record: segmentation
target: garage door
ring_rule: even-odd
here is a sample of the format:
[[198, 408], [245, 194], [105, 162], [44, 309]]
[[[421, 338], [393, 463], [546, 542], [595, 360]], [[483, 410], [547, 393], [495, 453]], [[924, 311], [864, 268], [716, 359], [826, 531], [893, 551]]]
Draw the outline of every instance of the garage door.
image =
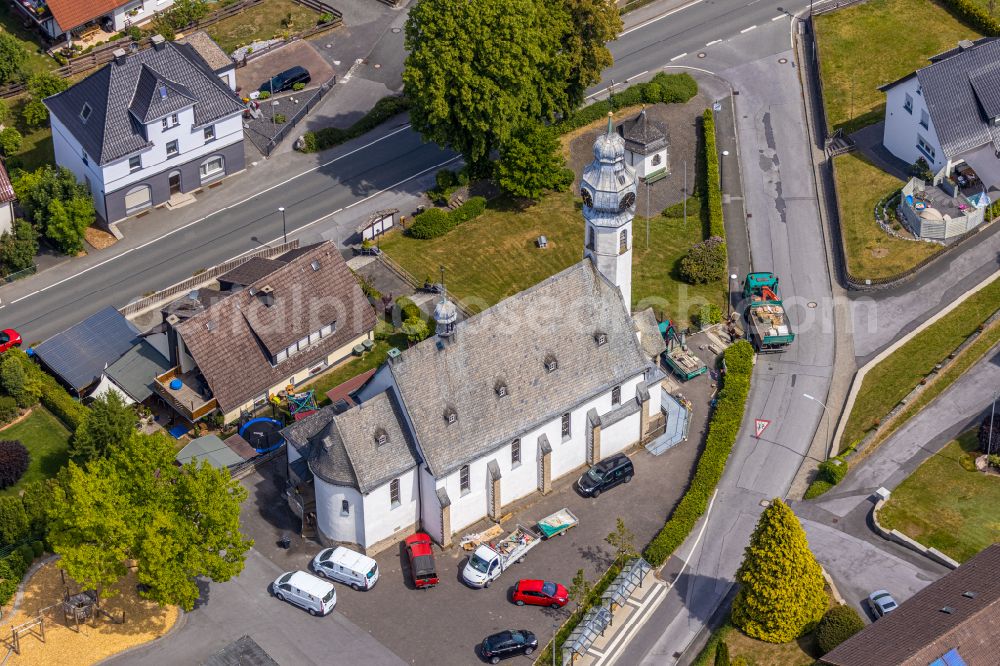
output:
[[147, 207], [151, 205], [151, 188], [148, 186], [140, 186], [129, 191], [125, 196], [125, 207], [127, 213], [131, 213], [137, 210]]

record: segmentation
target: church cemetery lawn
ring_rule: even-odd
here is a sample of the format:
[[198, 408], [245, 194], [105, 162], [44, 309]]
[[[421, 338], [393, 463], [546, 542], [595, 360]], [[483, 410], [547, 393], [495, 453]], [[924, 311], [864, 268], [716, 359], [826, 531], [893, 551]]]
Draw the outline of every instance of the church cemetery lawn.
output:
[[[944, 360], [986, 320], [995, 312], [1000, 302], [1000, 280], [996, 280], [966, 300], [945, 316], [922, 331], [879, 363], [866, 374], [844, 429], [841, 441], [841, 450], [863, 437], [866, 431], [874, 427], [874, 420], [882, 418], [940, 363]], [[991, 328], [973, 345], [966, 350], [956, 363], [967, 364], [966, 354], [984, 354], [988, 348], [983, 348], [978, 342], [995, 334]], [[935, 383], [942, 381], [954, 381], [957, 377], [950, 368]], [[932, 384], [926, 391], [942, 391]], [[924, 398], [923, 393], [917, 402]]]
[[[505, 198], [492, 201], [483, 215], [462, 225], [444, 236], [430, 240], [418, 240], [396, 232], [380, 241], [380, 248], [418, 280], [438, 275], [438, 266], [445, 265], [448, 290], [475, 311], [480, 311], [535, 284], [580, 260], [583, 255], [583, 218], [578, 198], [573, 193], [556, 193], [545, 196], [534, 206], [521, 209]], [[650, 220], [650, 247], [645, 246], [645, 218], [637, 216], [633, 224], [633, 305], [641, 308], [653, 306], [659, 317], [664, 311], [682, 327], [688, 323], [688, 314], [705, 300], [725, 309], [725, 279], [713, 284], [692, 286], [680, 282], [676, 274], [677, 264], [689, 247], [703, 239], [699, 200], [693, 197], [689, 200], [687, 225], [678, 212], [676, 217], [655, 217]], [[535, 241], [540, 234], [547, 236], [548, 246], [545, 250], [536, 248]]]
[[880, 511], [879, 520], [886, 529], [897, 529], [927, 546], [936, 548], [960, 562], [964, 562], [989, 545], [1000, 541], [1000, 527], [996, 515], [996, 508], [1000, 500], [1000, 477], [975, 471], [973, 465], [977, 444], [976, 430], [970, 430], [949, 443], [939, 452], [930, 458], [893, 491], [889, 500]]
[[[269, 0], [206, 28], [206, 32], [212, 37], [227, 54], [233, 51], [240, 46], [249, 44], [255, 41], [271, 39], [284, 33], [293, 34], [316, 25], [320, 15], [315, 11], [290, 0]], [[291, 15], [291, 24], [287, 26], [282, 22]]]
[[31, 458], [29, 467], [17, 484], [0, 491], [0, 495], [12, 495], [17, 493], [24, 484], [52, 477], [65, 465], [68, 459], [68, 446], [70, 433], [54, 416], [41, 406], [36, 406], [28, 417], [0, 431], [0, 440], [20, 440], [28, 450]]
[[[929, 57], [955, 47], [961, 39], [976, 39], [981, 35], [961, 22], [941, 6], [928, 0], [871, 0], [865, 3], [817, 16], [815, 22], [827, 121], [832, 129], [843, 128], [848, 133], [884, 119], [885, 95], [877, 87], [892, 82], [928, 64]], [[987, 0], [976, 0], [985, 6]]]
[[887, 278], [900, 274], [940, 251], [943, 247], [936, 244], [898, 239], [888, 235], [880, 228], [874, 218], [874, 207], [882, 199], [901, 187], [903, 183], [870, 163], [855, 152], [834, 158], [835, 175], [848, 272], [857, 279]]

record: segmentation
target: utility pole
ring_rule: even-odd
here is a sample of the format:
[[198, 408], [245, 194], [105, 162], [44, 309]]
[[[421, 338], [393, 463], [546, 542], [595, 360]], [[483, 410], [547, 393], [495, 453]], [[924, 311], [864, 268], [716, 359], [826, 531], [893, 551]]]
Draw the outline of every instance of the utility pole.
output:
[[687, 205], [687, 165], [685, 159], [684, 164], [684, 172], [683, 199], [683, 216], [685, 231], [686, 229]]
[[278, 210], [281, 214], [282, 218], [283, 236], [283, 242], [287, 245], [287, 233], [285, 211], [285, 207], [279, 207]]
[[647, 179], [646, 185], [647, 193], [647, 204], [646, 227], [646, 249], [649, 249], [650, 225], [650, 190], [651, 186]]

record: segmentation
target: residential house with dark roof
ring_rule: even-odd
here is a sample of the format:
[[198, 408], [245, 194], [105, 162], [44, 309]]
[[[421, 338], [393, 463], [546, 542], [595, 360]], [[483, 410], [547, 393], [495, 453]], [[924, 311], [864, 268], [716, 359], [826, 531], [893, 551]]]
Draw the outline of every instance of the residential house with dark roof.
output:
[[72, 43], [73, 35], [92, 26], [97, 26], [108, 32], [116, 32], [125, 30], [134, 25], [139, 25], [148, 21], [174, 4], [174, 0], [19, 0], [12, 3], [48, 38], [52, 40], [66, 39], [68, 45]]
[[265, 405], [268, 397], [305, 382], [318, 373], [351, 357], [354, 347], [371, 338], [376, 320], [375, 314], [333, 242], [324, 242], [309, 247], [289, 258], [282, 254], [273, 262], [274, 268], [240, 290], [224, 292], [205, 290], [190, 294], [164, 310], [164, 322], [145, 335], [145, 340], [169, 359], [171, 369], [155, 378], [154, 391], [186, 419], [192, 422], [218, 410], [228, 423], [237, 420], [241, 413]]
[[[419, 528], [443, 545], [450, 544], [454, 534], [483, 519], [498, 520], [509, 504], [539, 491], [548, 493], [557, 479], [649, 439], [662, 428], [661, 372], [651, 358], [663, 341], [642, 345], [646, 332], [659, 338], [654, 316], [646, 311], [635, 322], [625, 295], [630, 283], [631, 254], [623, 251], [624, 263], [604, 264], [594, 255], [463, 321], [457, 321], [455, 305], [443, 297], [435, 310], [437, 335], [395, 355], [350, 396], [354, 406], [331, 406], [284, 429], [290, 481], [289, 502], [306, 524], [315, 525], [321, 542], [354, 544], [372, 554]], [[634, 212], [634, 172], [624, 161], [624, 140], [610, 129], [599, 137], [586, 183], [605, 183], [592, 197], [584, 216], [602, 215], [617, 253], [620, 232], [629, 233]]]
[[975, 42], [963, 40], [956, 48], [931, 58], [930, 64], [880, 88], [887, 95], [883, 144], [888, 151], [909, 165], [923, 157], [937, 180], [954, 176], [964, 167], [971, 167], [984, 190], [1000, 186], [1000, 94], [1000, 39], [984, 38]]
[[1000, 649], [1000, 544], [993, 544], [953, 571], [924, 588], [897, 608], [849, 639], [821, 658], [819, 663], [837, 666], [995, 666]]
[[155, 35], [153, 47], [131, 54], [119, 48], [114, 60], [69, 89], [43, 100], [50, 112], [56, 163], [71, 170], [91, 190], [98, 216], [109, 224], [168, 202], [172, 196], [201, 189], [245, 168], [241, 101], [232, 89], [228, 71], [207, 62], [204, 54], [210, 53], [203, 40], [177, 45]]

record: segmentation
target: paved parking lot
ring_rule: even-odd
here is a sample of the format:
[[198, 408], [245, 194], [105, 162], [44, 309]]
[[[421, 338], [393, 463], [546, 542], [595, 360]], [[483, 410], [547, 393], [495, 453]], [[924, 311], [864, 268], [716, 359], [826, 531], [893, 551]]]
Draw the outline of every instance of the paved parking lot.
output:
[[[308, 87], [317, 87], [334, 75], [334, 67], [324, 59], [311, 42], [299, 40], [254, 59], [250, 60], [246, 66], [236, 70], [238, 89], [245, 93], [258, 89], [261, 84], [267, 81], [273, 76], [295, 65], [300, 65], [306, 68], [310, 73], [312, 80]], [[347, 63], [344, 71], [351, 65]]]
[[[524, 628], [535, 632], [544, 644], [568, 611], [515, 606], [508, 601], [509, 588], [520, 578], [549, 578], [567, 585], [581, 567], [592, 581], [606, 569], [615, 554], [603, 538], [614, 530], [617, 516], [623, 517], [628, 528], [636, 534], [635, 543], [639, 549], [655, 534], [685, 489], [696, 458], [713, 388], [711, 377], [706, 374], [684, 385], [683, 392], [695, 409], [689, 440], [656, 458], [642, 449], [632, 453], [637, 472], [631, 484], [613, 489], [595, 500], [581, 497], [572, 487], [576, 474], [557, 481], [550, 496], [532, 496], [522, 506], [504, 507], [515, 515], [503, 524], [506, 531], [518, 523], [528, 525], [562, 507], [569, 507], [580, 519], [580, 525], [565, 535], [540, 544], [528, 554], [527, 559], [485, 590], [470, 589], [461, 582], [460, 573], [469, 553], [456, 546], [446, 551], [435, 549], [441, 585], [431, 590], [412, 590], [402, 547], [388, 549], [376, 557], [382, 574], [374, 590], [359, 593], [339, 584], [337, 611], [399, 656], [412, 663], [465, 664], [476, 662], [475, 646], [488, 634], [506, 628]], [[281, 535], [293, 531], [297, 523], [285, 507], [281, 464], [270, 465], [243, 481], [250, 495], [243, 514], [244, 530], [257, 541], [255, 548], [283, 569], [306, 568], [321, 546], [294, 536], [291, 549], [281, 550], [276, 544]], [[507, 663], [529, 663], [523, 656]]]

